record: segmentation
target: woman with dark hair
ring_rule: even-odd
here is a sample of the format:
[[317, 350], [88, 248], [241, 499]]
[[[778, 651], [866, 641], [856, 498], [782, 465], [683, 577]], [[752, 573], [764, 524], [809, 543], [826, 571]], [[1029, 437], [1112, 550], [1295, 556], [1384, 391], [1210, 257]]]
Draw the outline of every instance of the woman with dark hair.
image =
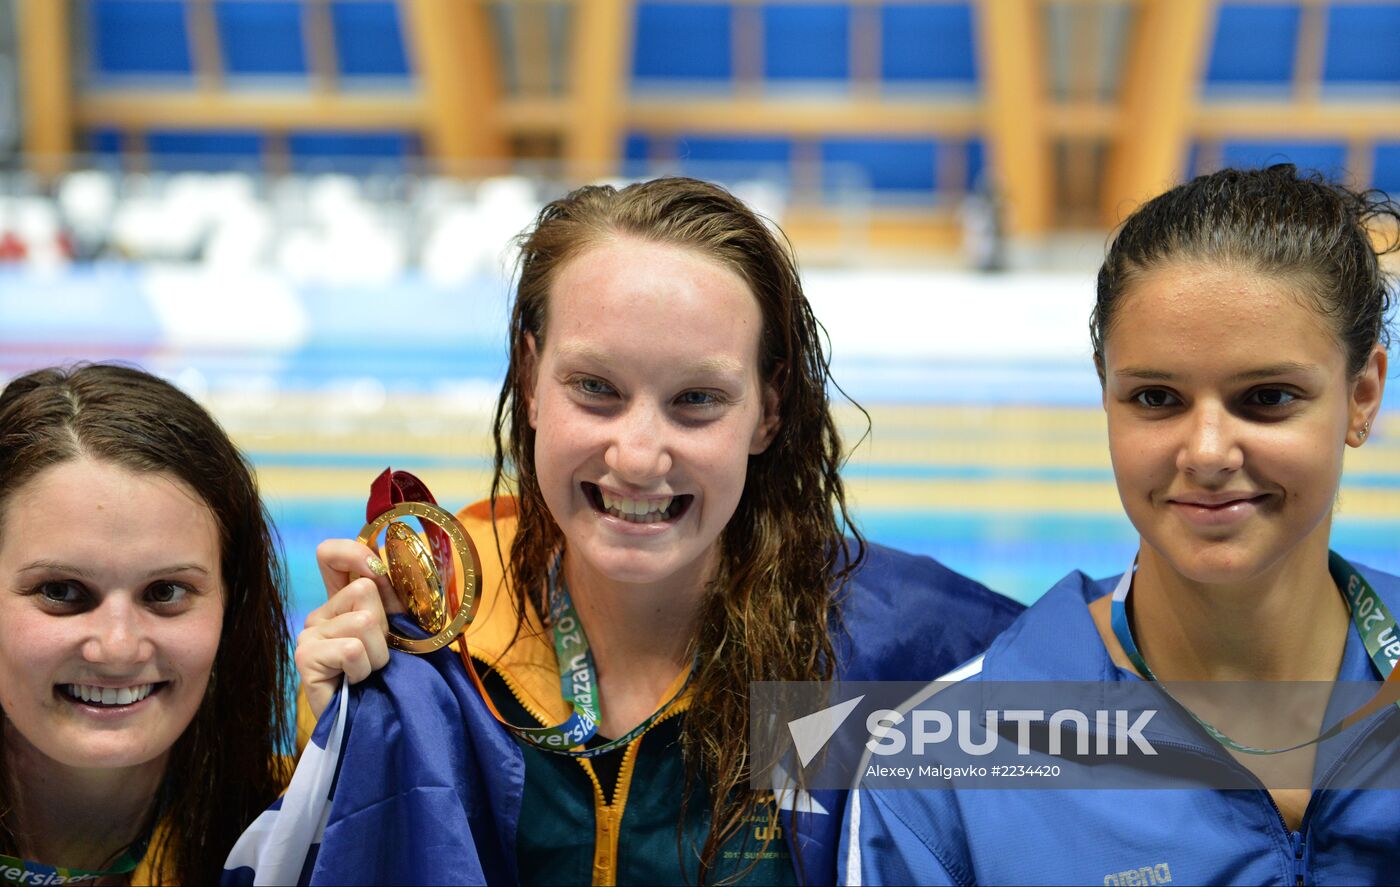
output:
[[290, 726], [285, 694], [291, 669], [277, 550], [250, 468], [211, 416], [178, 389], [144, 372], [119, 366], [87, 365], [68, 370], [45, 369], [15, 378], [0, 394], [0, 705], [4, 713], [0, 760], [0, 867], [16, 882], [212, 883], [237, 836], [282, 789]]
[[[1360, 884], [1393, 882], [1400, 848], [1395, 745], [1400, 729], [1394, 703], [1400, 580], [1328, 551], [1345, 452], [1372, 437], [1386, 379], [1391, 280], [1382, 270], [1377, 243], [1394, 235], [1400, 211], [1384, 194], [1359, 194], [1283, 165], [1261, 170], [1223, 170], [1172, 189], [1141, 207], [1121, 227], [1100, 270], [1091, 332], [1118, 491], [1141, 540], [1135, 561], [1121, 577], [1095, 582], [1076, 572], [1056, 585], [959, 676], [970, 690], [1013, 681], [1101, 682], [1096, 698], [1148, 699], [1153, 706], [1149, 753], [1100, 763], [1087, 789], [896, 791], [862, 790], [848, 808], [843, 878], [849, 883]], [[1112, 734], [1126, 748], [1130, 730], [1105, 724], [1097, 729], [1103, 750]], [[1081, 759], [1057, 753], [1053, 737], [1042, 762], [1071, 768]]]
[[[984, 647], [1019, 607], [931, 561], [865, 543], [851, 522], [839, 470], [845, 456], [827, 399], [828, 363], [792, 257], [781, 236], [721, 187], [676, 177], [615, 188], [587, 186], [546, 206], [522, 241], [518, 285], [510, 323], [510, 363], [495, 417], [495, 474], [490, 499], [462, 511], [463, 523], [481, 541], [494, 535], [501, 562], [487, 554], [478, 614], [463, 641], [512, 737], [511, 757], [523, 763], [511, 875], [526, 883], [830, 882], [841, 792], [823, 794], [793, 835], [791, 802], [781, 815], [771, 793], [750, 791], [749, 686], [754, 681], [913, 679], [934, 674]], [[296, 654], [307, 698], [317, 714], [327, 706], [343, 673], [357, 681], [385, 662], [380, 599], [386, 588], [366, 547], [344, 540], [324, 543], [318, 552], [331, 600], [309, 618]], [[570, 718], [550, 630], [574, 610], [595, 665], [602, 718], [582, 747], [552, 749], [522, 737]]]

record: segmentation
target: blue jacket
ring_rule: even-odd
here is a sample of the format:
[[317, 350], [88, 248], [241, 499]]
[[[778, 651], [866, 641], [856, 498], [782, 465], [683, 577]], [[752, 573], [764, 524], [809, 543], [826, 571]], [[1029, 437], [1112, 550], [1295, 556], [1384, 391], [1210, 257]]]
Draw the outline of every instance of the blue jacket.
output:
[[[1327, 785], [1360, 784], [1355, 772], [1395, 767], [1395, 743], [1400, 736], [1400, 717], [1393, 706], [1337, 737], [1339, 752], [1329, 759], [1320, 751], [1315, 772], [1322, 775], [1298, 831], [1291, 831], [1265, 789], [1115, 790], [861, 789], [849, 803], [843, 828], [840, 862], [842, 882], [849, 884], [1314, 884], [1394, 883], [1400, 876], [1400, 791], [1329, 789]], [[1077, 572], [1063, 579], [992, 644], [979, 663], [960, 670], [966, 681], [1058, 681], [1113, 682], [1141, 680], [1112, 662], [1085, 604], [1111, 591], [1117, 579], [1095, 582]], [[1239, 768], [1215, 741], [1188, 719], [1180, 718], [1170, 752], [1194, 756], [1201, 765]], [[1356, 630], [1349, 631], [1339, 681], [1379, 681]], [[1400, 579], [1356, 565], [1393, 613], [1400, 609]]]
[[[281, 872], [301, 871], [300, 883], [370, 884], [389, 883], [509, 883], [517, 881], [515, 845], [524, 787], [524, 760], [519, 746], [491, 715], [451, 649], [420, 657], [393, 653], [389, 664], [346, 694], [348, 708], [333, 787], [316, 789], [321, 799], [321, 815], [298, 813], [298, 819], [324, 819]], [[926, 680], [983, 649], [1024, 608], [927, 558], [871, 545], [867, 559], [837, 607], [835, 642], [840, 676], [849, 680]], [[805, 883], [832, 883], [836, 876], [835, 855], [846, 792], [814, 792], [786, 812], [784, 834], [799, 857], [799, 871]], [[274, 847], [292, 819], [277, 822], [283, 807], [265, 813], [229, 860], [225, 883], [250, 884], [268, 859], [288, 856]], [[332, 704], [321, 717], [308, 756], [326, 748], [338, 707]], [[257, 830], [274, 837], [258, 839]]]

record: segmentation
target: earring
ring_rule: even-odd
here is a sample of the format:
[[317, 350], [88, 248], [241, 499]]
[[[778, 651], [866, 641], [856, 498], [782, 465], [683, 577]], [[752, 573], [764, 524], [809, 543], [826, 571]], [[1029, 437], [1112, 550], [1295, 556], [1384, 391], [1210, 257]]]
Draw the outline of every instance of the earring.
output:
[[1370, 424], [1369, 422], [1365, 422], [1360, 430], [1357, 432], [1359, 441], [1364, 442], [1369, 434]]

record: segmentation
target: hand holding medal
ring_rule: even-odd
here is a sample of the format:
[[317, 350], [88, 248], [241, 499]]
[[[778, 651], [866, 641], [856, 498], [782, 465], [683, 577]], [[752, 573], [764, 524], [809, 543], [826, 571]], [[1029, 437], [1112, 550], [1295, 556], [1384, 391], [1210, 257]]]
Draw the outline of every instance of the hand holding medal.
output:
[[[415, 653], [431, 652], [449, 645], [469, 624], [477, 603], [480, 572], [475, 547], [455, 518], [437, 506], [426, 486], [410, 473], [387, 470], [374, 480], [366, 512], [368, 521], [358, 539], [328, 539], [317, 548], [317, 560], [329, 600], [307, 616], [305, 629], [298, 638], [295, 659], [311, 714], [318, 718], [345, 679], [354, 685], [388, 663], [390, 648]], [[392, 630], [387, 615], [407, 612], [430, 637], [408, 638]], [[411, 519], [417, 518], [424, 534], [421, 538]]]
[[[374, 481], [366, 511], [367, 522], [355, 542], [371, 548], [378, 547], [382, 561], [378, 564], [404, 609], [430, 637], [410, 639], [387, 629], [387, 646], [410, 653], [431, 653], [453, 642], [469, 625], [479, 598], [480, 568], [473, 542], [454, 516], [437, 506], [427, 487], [411, 473], [387, 469]], [[523, 727], [509, 723], [497, 711], [465, 648], [461, 650], [462, 663], [492, 713], [509, 731], [538, 748], [560, 754], [590, 758], [627, 744], [669, 710], [689, 685], [689, 675], [660, 709], [624, 736], [587, 749], [581, 747], [596, 735], [599, 719], [596, 674], [586, 638], [561, 577], [560, 562], [557, 558], [549, 577], [550, 622], [566, 700], [574, 711], [563, 724]], [[424, 538], [400, 519], [415, 517], [423, 524]]]
[[[367, 510], [367, 522], [356, 539], [359, 544], [379, 549], [390, 586], [406, 611], [430, 637], [421, 639], [402, 636], [388, 628], [387, 643], [392, 648], [412, 653], [428, 653], [443, 648], [459, 636], [471, 621], [479, 595], [479, 562], [473, 542], [453, 515], [437, 506], [426, 486], [411, 473], [386, 469], [373, 483]], [[402, 518], [418, 517], [427, 540], [427, 544]], [[381, 547], [378, 541], [381, 531], [385, 538]], [[457, 587], [456, 578], [461, 577], [461, 588]]]

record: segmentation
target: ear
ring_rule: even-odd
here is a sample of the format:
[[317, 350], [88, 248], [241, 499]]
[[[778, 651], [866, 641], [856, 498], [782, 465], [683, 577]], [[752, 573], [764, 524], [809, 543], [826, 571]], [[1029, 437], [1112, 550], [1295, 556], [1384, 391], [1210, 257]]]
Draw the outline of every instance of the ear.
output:
[[778, 390], [772, 382], [766, 382], [762, 386], [763, 414], [751, 441], [749, 455], [757, 455], [763, 453], [769, 447], [776, 436], [780, 423]]
[[536, 340], [533, 333], [526, 332], [524, 337], [525, 345], [521, 375], [523, 382], [523, 395], [525, 402], [528, 423], [532, 429], [537, 429], [538, 398], [536, 393], [539, 358]]
[[1360, 447], [1368, 437], [1379, 411], [1384, 391], [1388, 361], [1388, 356], [1384, 346], [1378, 344], [1373, 349], [1368, 361], [1352, 384], [1349, 414], [1349, 425], [1346, 436], [1347, 445]]

